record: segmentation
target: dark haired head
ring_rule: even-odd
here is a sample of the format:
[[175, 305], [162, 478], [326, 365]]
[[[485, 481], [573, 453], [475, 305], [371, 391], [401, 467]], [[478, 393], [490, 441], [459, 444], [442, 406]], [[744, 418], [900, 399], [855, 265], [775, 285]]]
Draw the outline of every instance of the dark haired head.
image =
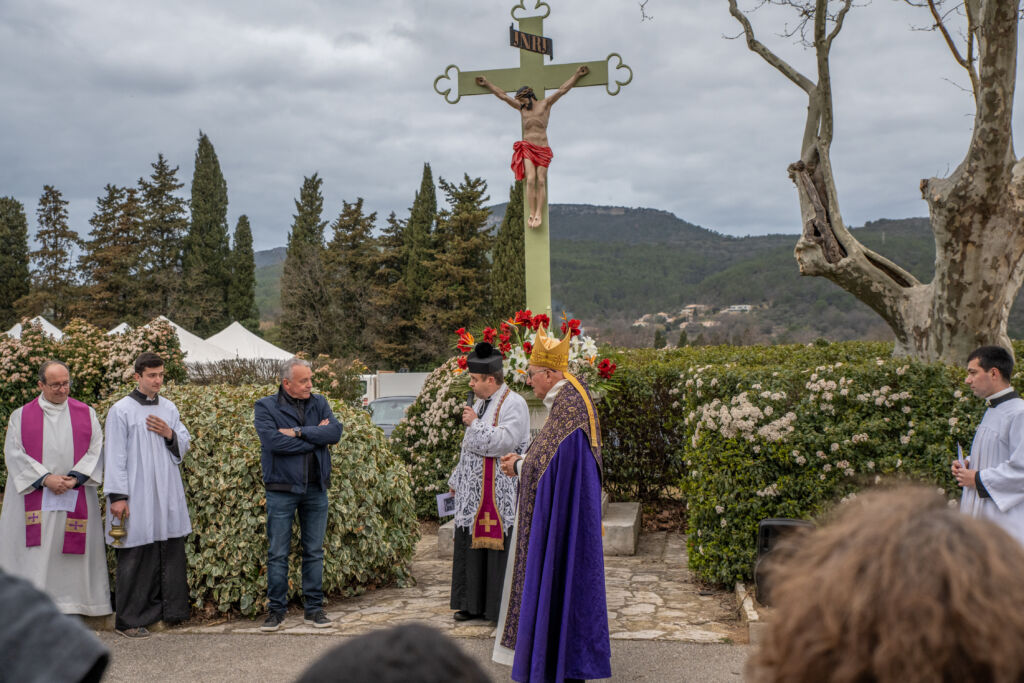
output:
[[134, 373], [142, 375], [145, 369], [149, 369], [161, 367], [165, 365], [164, 361], [160, 356], [155, 353], [146, 351], [139, 355], [134, 364]]
[[406, 683], [411, 680], [420, 683], [486, 683], [489, 679], [476, 662], [471, 659], [451, 640], [436, 630], [420, 624], [407, 624], [359, 636], [328, 651], [304, 672], [297, 683], [325, 683], [345, 681], [373, 681], [377, 683]]
[[998, 370], [1003, 380], [1009, 382], [1012, 376], [1014, 364], [1013, 356], [1008, 350], [1000, 346], [992, 345], [980, 347], [971, 352], [967, 359], [968, 364], [973, 360], [977, 360], [979, 365], [983, 370], [988, 371], [994, 367]]

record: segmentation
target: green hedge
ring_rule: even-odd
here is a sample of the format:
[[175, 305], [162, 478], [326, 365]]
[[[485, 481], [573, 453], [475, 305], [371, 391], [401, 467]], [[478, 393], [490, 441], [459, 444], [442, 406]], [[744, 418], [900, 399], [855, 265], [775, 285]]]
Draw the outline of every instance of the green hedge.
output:
[[848, 361], [831, 361], [794, 350], [789, 362], [762, 363], [755, 348], [747, 358], [721, 364], [688, 365], [682, 372], [677, 386], [679, 411], [684, 417], [687, 438], [678, 447], [687, 472], [680, 483], [689, 508], [689, 566], [704, 580], [721, 584], [751, 577], [758, 521], [772, 517], [813, 518], [862, 489], [892, 478], [907, 478], [936, 485], [953, 498], [959, 494], [948, 470], [959, 440], [967, 449], [984, 406], [964, 387], [962, 369], [878, 356], [848, 356]]
[[[252, 423], [255, 400], [278, 391], [276, 386], [252, 387], [170, 385], [161, 393], [175, 402], [192, 436], [192, 446], [181, 467], [193, 530], [186, 543], [191, 597], [195, 608], [213, 607], [222, 612], [237, 610], [250, 617], [266, 610], [266, 573], [265, 493], [261, 477], [259, 440]], [[411, 580], [411, 563], [419, 533], [411, 497], [409, 475], [404, 465], [392, 453], [380, 430], [373, 425], [365, 411], [331, 400], [332, 408], [344, 426], [343, 439], [331, 450], [333, 469], [329, 494], [330, 507], [325, 542], [324, 593], [350, 596], [393, 581], [406, 586]], [[289, 591], [293, 597], [301, 594], [300, 550], [296, 525], [290, 561]], [[97, 407], [101, 420], [121, 393]]]

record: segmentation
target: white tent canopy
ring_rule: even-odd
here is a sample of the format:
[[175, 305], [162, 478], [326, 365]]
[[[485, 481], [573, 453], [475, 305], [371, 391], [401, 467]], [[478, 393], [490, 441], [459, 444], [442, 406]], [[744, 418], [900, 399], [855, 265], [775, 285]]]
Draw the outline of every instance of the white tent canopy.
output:
[[126, 322], [122, 322], [107, 332], [106, 331], [106, 335], [110, 336], [123, 334], [133, 329]]
[[[63, 334], [61, 330], [41, 316], [37, 316], [29, 322], [36, 323], [41, 325], [44, 334], [57, 341], [59, 341], [63, 338]], [[5, 333], [9, 336], [20, 340], [22, 331], [22, 327], [21, 323], [17, 323]]]
[[232, 359], [236, 357], [232, 353], [191, 333], [164, 316], [160, 316], [155, 320], [161, 320], [169, 323], [177, 335], [182, 352], [186, 363], [206, 363]]
[[206, 341], [233, 353], [238, 359], [262, 359], [285, 360], [291, 358], [294, 354], [279, 348], [253, 333], [236, 321], [227, 327], [209, 338]]

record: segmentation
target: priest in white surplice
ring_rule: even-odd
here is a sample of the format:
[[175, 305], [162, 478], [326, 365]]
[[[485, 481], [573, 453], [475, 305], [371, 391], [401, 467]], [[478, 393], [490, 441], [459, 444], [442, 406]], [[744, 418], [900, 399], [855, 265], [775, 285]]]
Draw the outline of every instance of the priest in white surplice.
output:
[[1024, 402], [1013, 389], [1009, 382], [1013, 369], [1013, 357], [1006, 349], [996, 346], [983, 346], [972, 352], [968, 358], [966, 382], [977, 397], [986, 399], [988, 406], [976, 433], [966, 465], [953, 461], [952, 472], [963, 490], [961, 509], [964, 513], [989, 519], [1002, 527], [1013, 537], [1024, 545], [1024, 439]]
[[139, 387], [111, 407], [106, 420], [106, 482], [103, 489], [109, 500], [107, 520], [108, 542], [112, 542], [109, 533], [114, 517], [126, 524], [127, 534], [117, 552], [115, 583], [116, 631], [133, 639], [149, 636], [146, 626], [161, 620], [168, 623], [183, 621], [190, 616], [186, 569], [185, 538], [192, 530], [179, 466], [190, 447], [190, 437], [173, 402], [158, 395], [163, 383], [164, 361], [154, 353], [145, 352], [135, 361], [135, 378]]
[[0, 520], [0, 569], [26, 579], [50, 596], [61, 612], [97, 616], [112, 613], [97, 487], [102, 481], [102, 433], [94, 409], [69, 397], [70, 379], [68, 368], [62, 362], [50, 360], [42, 364], [38, 385], [42, 395], [12, 413], [7, 428], [4, 451], [8, 475]]
[[454, 493], [455, 507], [454, 550], [450, 607], [455, 610], [454, 619], [460, 621], [482, 618], [489, 621], [497, 621], [515, 514], [517, 481], [500, 472], [498, 458], [512, 451], [522, 453], [529, 444], [529, 415], [526, 400], [504, 383], [502, 353], [488, 342], [478, 343], [467, 359], [471, 396], [463, 410], [462, 420], [466, 427], [458, 463], [449, 480], [449, 487]]

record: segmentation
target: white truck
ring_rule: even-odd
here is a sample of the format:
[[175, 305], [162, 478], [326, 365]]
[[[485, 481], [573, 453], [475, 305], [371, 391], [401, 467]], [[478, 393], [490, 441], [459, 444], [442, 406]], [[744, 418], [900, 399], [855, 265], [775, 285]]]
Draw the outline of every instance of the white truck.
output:
[[423, 372], [403, 372], [379, 371], [374, 374], [361, 375], [360, 379], [364, 382], [365, 389], [362, 401], [363, 406], [366, 406], [375, 399], [393, 396], [408, 396], [417, 397], [429, 373]]

